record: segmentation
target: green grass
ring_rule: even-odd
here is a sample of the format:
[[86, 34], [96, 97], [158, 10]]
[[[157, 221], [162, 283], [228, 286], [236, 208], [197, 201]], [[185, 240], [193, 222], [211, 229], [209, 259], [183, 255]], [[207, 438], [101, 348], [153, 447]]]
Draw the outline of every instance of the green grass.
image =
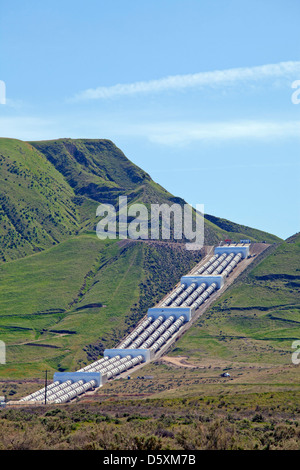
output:
[[122, 152], [111, 142], [107, 140], [93, 139], [60, 139], [51, 141], [30, 142], [31, 144], [47, 157], [53, 164], [59, 172], [63, 174], [68, 182], [74, 189], [75, 193], [90, 197], [101, 202], [115, 202], [117, 196], [125, 191], [135, 189], [137, 185], [142, 184], [144, 180], [150, 180], [149, 175], [128, 160]]
[[7, 365], [1, 367], [0, 373], [2, 377], [7, 376], [15, 369], [15, 374], [20, 372], [19, 364], [24, 364], [22, 376], [30, 376], [47, 365], [54, 370], [76, 370], [80, 366], [93, 361], [102, 353], [105, 347], [114, 347], [120, 340], [153, 305], [200, 259], [199, 254], [182, 249], [165, 246], [152, 246], [142, 243], [128, 241], [124, 246], [116, 241], [100, 241], [94, 233], [83, 233], [42, 252], [0, 265], [0, 339], [6, 343], [7, 351]]
[[[41, 253], [8, 263], [0, 267], [1, 286], [0, 291], [0, 329], [1, 339], [7, 343], [7, 354], [9, 363], [22, 362], [30, 363], [31, 349], [35, 358], [32, 362], [41, 358], [45, 359], [49, 356], [58, 354], [54, 348], [40, 348], [36, 346], [22, 346], [22, 343], [36, 341], [59, 347], [59, 354], [69, 348], [74, 349], [86, 341], [85, 330], [90, 340], [96, 334], [97, 328], [101, 328], [101, 322], [97, 317], [95, 322], [91, 321], [96, 310], [98, 317], [106, 317], [101, 315], [104, 309], [94, 309], [92, 314], [84, 315], [83, 311], [76, 313], [76, 303], [84, 294], [84, 290], [87, 280], [99, 267], [99, 263], [111, 258], [119, 251], [116, 243], [102, 242], [95, 236], [83, 235], [78, 237], [71, 239]], [[77, 335], [59, 336], [55, 331], [66, 330], [75, 331]], [[70, 324], [66, 319], [73, 311], [77, 321], [72, 318]], [[80, 339], [76, 340], [78, 334]], [[5, 373], [3, 367], [1, 371]]]
[[72, 189], [66, 182], [64, 178], [43, 155], [27, 143], [13, 139], [0, 139], [0, 148], [1, 191], [0, 200], [0, 257], [3, 261], [17, 258], [51, 246], [64, 239], [74, 232], [79, 222], [79, 219], [75, 204], [73, 202], [74, 193]]
[[69, 240], [38, 254], [0, 266], [0, 273], [1, 285], [0, 289], [1, 301], [1, 308], [0, 315], [23, 315], [44, 312], [57, 309], [67, 309], [69, 303], [73, 300], [83, 283], [86, 275], [96, 261], [100, 248], [106, 247], [95, 237], [81, 236]]
[[300, 268], [299, 264], [300, 248], [300, 236], [298, 235], [293, 243], [289, 243], [285, 242], [281, 244], [273, 255], [264, 260], [257, 268], [253, 270], [252, 275], [254, 277], [259, 277], [265, 276], [270, 277], [275, 276], [280, 279], [280, 274], [284, 279], [288, 279], [288, 276], [291, 276], [300, 279]]
[[231, 221], [210, 215], [206, 214], [205, 218], [219, 228], [222, 234], [221, 239], [228, 238], [234, 241], [238, 241], [241, 239], [249, 239], [252, 241], [257, 241], [269, 243], [277, 243], [279, 240], [279, 238], [273, 235], [250, 227], [235, 223]]

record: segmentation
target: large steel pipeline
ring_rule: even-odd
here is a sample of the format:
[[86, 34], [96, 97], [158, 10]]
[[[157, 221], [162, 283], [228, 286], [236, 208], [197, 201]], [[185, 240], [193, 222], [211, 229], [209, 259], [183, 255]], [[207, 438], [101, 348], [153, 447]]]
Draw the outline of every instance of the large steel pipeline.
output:
[[[119, 346], [120, 349], [133, 349], [140, 348], [149, 349], [156, 353], [183, 325], [186, 319], [183, 315], [176, 319], [174, 315], [169, 316], [166, 321], [162, 315], [155, 320], [151, 315], [145, 320], [127, 337], [123, 340]], [[182, 284], [170, 294], [161, 306], [169, 306], [173, 307], [180, 306], [185, 307], [189, 306], [192, 309], [197, 309], [217, 288], [217, 283], [212, 283], [209, 287], [204, 281], [199, 287], [195, 282], [188, 286]], [[111, 358], [106, 356], [78, 370], [78, 372], [92, 372], [96, 371], [107, 375], [108, 379], [112, 378], [124, 371], [129, 369], [142, 362], [144, 359], [142, 355], [134, 357], [129, 354], [124, 357], [117, 355]], [[90, 380], [86, 382], [82, 379], [77, 381], [68, 380], [64, 382], [55, 381], [47, 387], [47, 403], [62, 403], [71, 399], [93, 388], [97, 385], [95, 380]], [[217, 275], [222, 273], [222, 276], [226, 277], [242, 259], [242, 254], [225, 253], [221, 255], [215, 255], [206, 263], [193, 274], [196, 275]], [[23, 398], [19, 401], [32, 401], [41, 402], [44, 400], [45, 388], [44, 388]]]

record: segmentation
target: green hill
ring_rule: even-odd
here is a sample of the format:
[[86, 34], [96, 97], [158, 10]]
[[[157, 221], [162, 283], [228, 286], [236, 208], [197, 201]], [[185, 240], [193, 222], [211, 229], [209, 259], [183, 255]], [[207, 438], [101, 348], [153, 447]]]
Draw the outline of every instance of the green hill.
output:
[[[42, 250], [65, 240], [70, 236], [86, 231], [94, 231], [97, 223], [96, 210], [99, 203], [109, 203], [117, 205], [119, 196], [127, 196], [129, 204], [136, 202], [149, 203], [185, 204], [183, 200], [174, 196], [152, 180], [147, 173], [132, 163], [111, 141], [96, 139], [62, 139], [29, 143], [18, 140], [1, 138], [0, 146], [0, 262], [16, 259]], [[271, 243], [279, 241], [278, 237], [230, 222], [224, 226], [217, 217], [205, 216], [205, 244], [213, 244], [226, 237], [238, 240], [245, 237], [260, 241], [265, 240]]]
[[110, 141], [106, 140], [70, 139], [60, 139], [52, 141], [30, 142], [34, 147], [46, 156], [46, 157], [64, 177], [73, 189], [76, 195], [86, 196], [99, 202], [107, 202], [113, 204], [117, 204], [119, 195], [128, 194], [134, 199], [136, 196], [135, 190], [143, 184], [147, 185], [151, 180], [150, 176], [127, 159], [123, 153]]
[[37, 151], [28, 143], [12, 139], [0, 139], [0, 257], [3, 261], [18, 258], [41, 250], [59, 242], [75, 232], [78, 226], [79, 218], [76, 206], [73, 201], [74, 193], [63, 177], [47, 159], [44, 155]]

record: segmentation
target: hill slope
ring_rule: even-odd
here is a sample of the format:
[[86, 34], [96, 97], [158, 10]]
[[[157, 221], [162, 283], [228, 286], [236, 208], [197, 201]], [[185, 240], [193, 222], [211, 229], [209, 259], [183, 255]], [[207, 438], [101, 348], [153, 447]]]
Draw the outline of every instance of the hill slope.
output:
[[44, 155], [25, 142], [12, 139], [0, 139], [0, 256], [3, 261], [20, 257], [39, 251], [56, 243], [66, 238], [77, 229], [79, 218], [76, 206], [73, 201], [74, 193], [63, 177], [47, 159]]
[[[47, 248], [83, 231], [95, 231], [96, 220], [96, 209], [100, 202], [117, 205], [119, 196], [127, 196], [129, 204], [134, 202], [168, 204], [178, 203], [182, 205], [186, 202], [174, 196], [152, 180], [149, 175], [130, 161], [111, 141], [96, 139], [62, 139], [29, 143], [18, 140], [1, 138], [0, 146], [0, 262], [16, 259]], [[224, 226], [217, 217], [205, 216], [205, 244], [213, 244], [227, 237], [238, 240], [245, 237], [260, 241], [265, 240], [271, 243], [279, 241], [278, 237], [254, 229], [229, 222]]]

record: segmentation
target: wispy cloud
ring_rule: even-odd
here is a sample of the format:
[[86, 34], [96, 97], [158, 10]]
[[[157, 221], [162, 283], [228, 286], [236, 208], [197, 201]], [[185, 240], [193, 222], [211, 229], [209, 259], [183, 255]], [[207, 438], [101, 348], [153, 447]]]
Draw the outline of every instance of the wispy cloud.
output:
[[55, 128], [56, 124], [54, 119], [45, 119], [41, 117], [27, 116], [19, 116], [1, 117], [0, 115], [0, 137], [14, 138], [24, 140], [34, 140], [56, 138], [59, 136], [59, 130]]
[[289, 61], [275, 64], [269, 64], [251, 67], [236, 68], [191, 74], [169, 76], [161, 79], [122, 84], [118, 84], [111, 86], [87, 89], [75, 95], [70, 101], [80, 101], [112, 98], [116, 97], [152, 93], [156, 93], [166, 91], [176, 91], [192, 88], [199, 88], [209, 86], [211, 87], [227, 85], [245, 81], [257, 81], [271, 78], [276, 79], [284, 77], [291, 77], [300, 74], [300, 61]]
[[154, 143], [169, 146], [184, 146], [194, 142], [220, 142], [246, 139], [257, 140], [262, 140], [295, 139], [300, 139], [300, 121], [265, 121], [257, 120], [245, 121], [227, 121], [203, 122], [166, 122], [138, 124], [133, 125], [129, 124], [124, 126], [121, 132], [128, 136], [143, 137]]
[[[30, 116], [0, 117], [0, 129], [1, 137], [8, 137], [29, 140], [52, 139], [62, 137], [78, 137], [78, 129], [87, 138], [108, 138], [114, 140], [120, 137], [144, 139], [157, 145], [171, 147], [182, 147], [197, 142], [208, 143], [227, 142], [240, 140], [265, 141], [269, 140], [273, 142], [285, 139], [295, 139], [300, 140], [300, 120], [294, 120], [285, 121], [247, 120], [212, 121], [208, 122], [202, 121], [161, 121], [140, 123], [136, 121], [126, 122], [113, 118], [101, 118], [91, 117], [87, 119], [71, 121], [67, 115], [53, 116], [46, 119], [42, 117]], [[98, 133], [101, 128], [101, 134]]]

